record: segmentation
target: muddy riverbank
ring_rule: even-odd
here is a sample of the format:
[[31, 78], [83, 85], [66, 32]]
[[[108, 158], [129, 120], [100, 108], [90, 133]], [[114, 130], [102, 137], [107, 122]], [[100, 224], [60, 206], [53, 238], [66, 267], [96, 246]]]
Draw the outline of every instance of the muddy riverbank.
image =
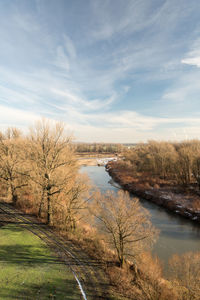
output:
[[[147, 184], [141, 184], [138, 179], [134, 178], [134, 174], [132, 174], [124, 168], [122, 168], [120, 163], [116, 162], [107, 162], [106, 169], [115, 182], [116, 182], [125, 190], [129, 191], [129, 192], [152, 202], [167, 209], [175, 214], [177, 214], [189, 219], [200, 224], [200, 207], [198, 207], [199, 199], [200, 197], [191, 193], [180, 191], [177, 187], [166, 186], [158, 187], [152, 187]], [[195, 207], [194, 203], [197, 203], [196, 207]]]

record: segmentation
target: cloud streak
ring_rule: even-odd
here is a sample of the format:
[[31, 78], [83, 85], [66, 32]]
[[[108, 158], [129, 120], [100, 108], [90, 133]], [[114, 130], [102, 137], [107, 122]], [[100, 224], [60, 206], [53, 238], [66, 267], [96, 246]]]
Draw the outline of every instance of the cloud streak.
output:
[[[53, 119], [65, 121], [74, 130], [78, 140], [125, 141], [132, 141], [158, 137], [168, 138], [174, 127], [180, 139], [184, 127], [192, 134], [192, 127], [195, 135], [199, 126], [198, 117], [200, 68], [200, 41], [198, 36], [200, 4], [193, 0], [189, 2], [185, 0], [180, 2], [175, 0], [158, 1], [116, 0], [113, 8], [113, 1], [90, 0], [73, 2], [60, 1], [59, 5], [52, 1], [32, 1], [31, 4], [22, 0], [19, 8], [17, 1], [9, 1], [9, 6], [0, 3], [0, 35], [1, 39], [0, 58], [0, 116], [2, 116], [2, 127], [6, 124], [14, 124], [21, 126], [28, 123], [28, 119], [33, 120], [41, 115]], [[3, 115], [7, 114], [7, 121]]]
[[190, 51], [189, 52], [188, 54], [187, 52], [187, 57], [181, 60], [182, 63], [185, 64], [195, 66], [199, 68], [200, 66], [200, 40], [198, 37], [198, 39], [194, 41]]

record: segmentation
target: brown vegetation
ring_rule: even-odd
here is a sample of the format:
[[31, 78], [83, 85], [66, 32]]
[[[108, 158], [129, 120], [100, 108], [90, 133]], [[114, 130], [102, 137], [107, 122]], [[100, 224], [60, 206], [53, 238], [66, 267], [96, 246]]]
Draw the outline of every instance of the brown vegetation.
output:
[[110, 174], [124, 189], [153, 202], [165, 207], [171, 211], [200, 223], [200, 206], [199, 175], [200, 147], [200, 141], [194, 141], [174, 144], [170, 143], [152, 141], [147, 144], [141, 144], [124, 153], [124, 160], [108, 163], [107, 168]]
[[[189, 254], [180, 258], [176, 256], [171, 261], [172, 278], [175, 284], [163, 279], [161, 265], [157, 258], [152, 258], [150, 254], [144, 251], [150, 247], [156, 236], [156, 231], [151, 224], [147, 212], [141, 208], [136, 198], [131, 202], [128, 194], [121, 192], [116, 196], [111, 193], [104, 196], [99, 194], [94, 201], [89, 201], [87, 180], [78, 174], [78, 168], [71, 137], [65, 134], [63, 125], [59, 123], [51, 124], [43, 119], [34, 126], [27, 136], [23, 136], [17, 129], [9, 129], [4, 133], [0, 134], [0, 191], [2, 197], [8, 197], [14, 204], [27, 212], [36, 214], [42, 220], [52, 225], [56, 231], [79, 245], [92, 258], [101, 263], [110, 280], [111, 286], [122, 295], [132, 299], [148, 300], [152, 299], [171, 300], [199, 299], [199, 254]], [[157, 144], [151, 141], [150, 145], [143, 145], [127, 152], [125, 162], [118, 163], [121, 169], [127, 172], [124, 179], [125, 184], [132, 184], [139, 189], [143, 187], [157, 191], [167, 182], [168, 186], [176, 186], [178, 182], [189, 188], [191, 184], [199, 185], [199, 161], [198, 142], [194, 142], [193, 146], [185, 145]], [[196, 193], [192, 205], [197, 209], [199, 205], [199, 199]], [[92, 215], [97, 218], [91, 227], [90, 220]], [[196, 151], [193, 159], [190, 154], [194, 145]], [[138, 175], [133, 177], [133, 173]], [[89, 220], [87, 224], [84, 220]], [[187, 275], [185, 279], [183, 273]]]
[[76, 143], [75, 145], [74, 143], [75, 150], [77, 153], [86, 154], [84, 153], [91, 154], [102, 154], [100, 153], [109, 154], [118, 153], [122, 152], [124, 148], [122, 144], [110, 143]]
[[114, 250], [117, 255], [119, 266], [123, 267], [125, 259], [129, 258], [133, 261], [138, 254], [146, 248], [149, 248], [156, 239], [157, 231], [152, 225], [149, 216], [148, 211], [141, 206], [137, 198], [131, 199], [127, 192], [119, 191], [116, 196], [113, 192], [109, 192], [105, 195], [97, 194], [92, 204], [90, 211], [95, 217], [95, 224], [104, 235], [105, 240]]
[[35, 126], [31, 128], [28, 136], [22, 136], [17, 129], [8, 129], [6, 133], [0, 135], [0, 178], [2, 186], [5, 190], [7, 186], [7, 194], [15, 205], [26, 208], [27, 211], [34, 211], [35, 214], [47, 221], [48, 224], [60, 226], [64, 224], [68, 228], [74, 229], [79, 218], [79, 212], [84, 205], [84, 193], [87, 189], [85, 179], [82, 179], [78, 172], [78, 168], [70, 136], [65, 134], [63, 124], [59, 123], [51, 124], [46, 120], [40, 120]]
[[189, 252], [180, 256], [176, 255], [175, 255], [171, 258], [169, 263], [170, 267], [170, 278], [173, 283], [173, 284], [179, 292], [181, 296], [181, 299], [188, 300], [195, 300], [200, 299], [200, 252], [192, 253], [194, 252]]
[[192, 183], [198, 190], [200, 179], [200, 141], [198, 140], [186, 141], [188, 142], [177, 143], [161, 142], [151, 141], [146, 144], [140, 144], [124, 153], [125, 160], [129, 165], [129, 166], [135, 173], [139, 173], [140, 175], [147, 174], [154, 179], [158, 181], [161, 180], [165, 183], [172, 185], [176, 185], [180, 184], [184, 189], [188, 188]]
[[18, 199], [18, 190], [27, 185], [26, 178], [20, 174], [24, 167], [23, 163], [24, 159], [24, 155], [25, 153], [21, 151], [23, 147], [23, 141], [19, 130], [12, 128], [14, 129], [8, 129], [5, 134], [0, 134], [0, 179], [5, 188], [7, 188], [10, 196], [13, 202], [16, 203]]

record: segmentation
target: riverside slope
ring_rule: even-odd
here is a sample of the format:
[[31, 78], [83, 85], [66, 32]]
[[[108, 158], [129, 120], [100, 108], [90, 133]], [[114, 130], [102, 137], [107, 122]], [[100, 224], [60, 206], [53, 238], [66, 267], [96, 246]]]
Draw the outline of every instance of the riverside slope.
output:
[[137, 196], [141, 197], [167, 209], [168, 210], [174, 213], [190, 219], [195, 222], [200, 223], [200, 208], [195, 209], [191, 206], [192, 196], [189, 194], [185, 194], [177, 192], [176, 190], [166, 186], [157, 188], [153, 187], [147, 187], [144, 185], [140, 184], [134, 179], [134, 174], [125, 168], [122, 168], [120, 163], [111, 161], [106, 165], [106, 169], [115, 182], [116, 182], [124, 189]]

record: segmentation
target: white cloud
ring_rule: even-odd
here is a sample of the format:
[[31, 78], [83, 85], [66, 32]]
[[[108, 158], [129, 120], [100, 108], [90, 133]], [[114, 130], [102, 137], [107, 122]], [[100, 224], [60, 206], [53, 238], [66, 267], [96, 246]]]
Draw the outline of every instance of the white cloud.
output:
[[[151, 139], [170, 140], [182, 140], [188, 137], [193, 138], [198, 138], [200, 129], [200, 118], [159, 118], [142, 115], [135, 112], [122, 111], [110, 113], [92, 114], [88, 115], [77, 111], [72, 108], [64, 113], [57, 114], [53, 113], [49, 116], [51, 120], [64, 121], [69, 129], [74, 132], [75, 140], [89, 142], [116, 142], [118, 143], [146, 141]], [[33, 125], [37, 119], [46, 116], [44, 115], [31, 113], [24, 110], [16, 109], [1, 105], [0, 108], [1, 129], [11, 126], [15, 126], [26, 131], [29, 125]]]
[[199, 82], [200, 80], [200, 74], [199, 70], [196, 68], [192, 70], [191, 70], [186, 73], [182, 73], [174, 80], [173, 85], [167, 88], [163, 94], [161, 101], [163, 103], [173, 104], [174, 106], [174, 112], [176, 109], [178, 113], [179, 108], [180, 107], [175, 105], [182, 104], [182, 107], [188, 103], [190, 103], [191, 108], [195, 107], [195, 103], [199, 102], [200, 88]]
[[181, 60], [181, 63], [189, 65], [194, 65], [192, 66], [200, 67], [200, 38], [198, 38], [194, 41], [193, 42], [191, 46], [190, 45], [190, 49], [189, 52], [184, 56], [186, 56], [185, 58]]
[[126, 143], [145, 142], [152, 139], [159, 140], [181, 141], [187, 139], [198, 139], [200, 130], [200, 124], [197, 126], [186, 126], [182, 128], [165, 128], [161, 130], [142, 131], [135, 128], [126, 127], [120, 128], [121, 127], [115, 128], [98, 128], [94, 126], [84, 125], [79, 126], [77, 125], [71, 128], [74, 132], [77, 141], [92, 142], [105, 142]]
[[200, 67], [200, 56], [196, 57], [187, 58], [180, 61], [184, 64], [192, 65], [195, 66]]
[[169, 118], [151, 117], [139, 114], [135, 112], [122, 111], [110, 113], [92, 114], [89, 115], [80, 113], [73, 111], [69, 116], [64, 119], [69, 121], [67, 123], [74, 132], [75, 136], [79, 141], [96, 142], [133, 142], [146, 141], [150, 139], [171, 140], [183, 140], [188, 136], [191, 138], [198, 138], [200, 129], [200, 118]]
[[24, 128], [34, 122], [39, 118], [40, 118], [40, 115], [35, 114], [28, 111], [12, 108], [6, 106], [0, 105], [0, 118], [1, 122], [0, 127], [3, 128], [11, 126], [21, 127], [25, 127]]

